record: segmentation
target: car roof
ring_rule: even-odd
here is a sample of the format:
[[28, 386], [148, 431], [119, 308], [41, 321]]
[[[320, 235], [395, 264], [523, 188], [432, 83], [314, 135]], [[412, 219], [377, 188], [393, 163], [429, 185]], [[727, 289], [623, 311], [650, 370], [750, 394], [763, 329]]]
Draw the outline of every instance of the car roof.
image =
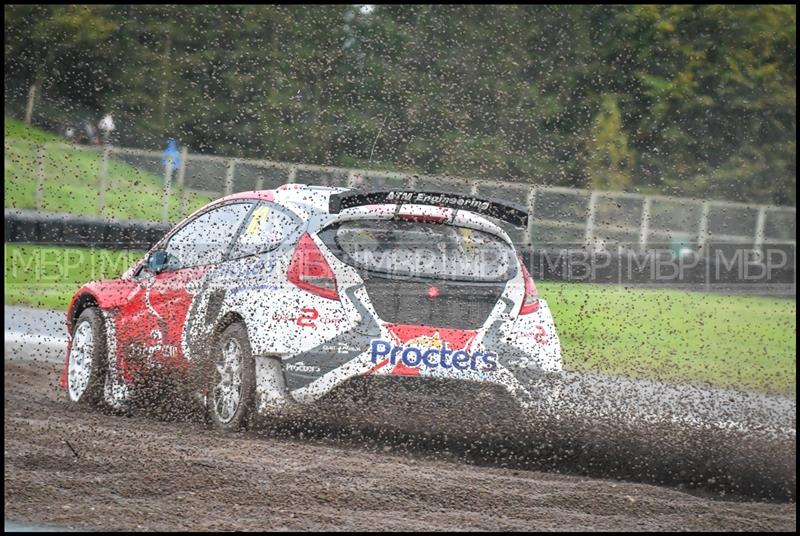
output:
[[261, 190], [240, 192], [226, 196], [213, 202], [209, 206], [234, 200], [245, 200], [249, 199], [275, 202], [280, 204], [291, 203], [313, 207], [315, 211], [328, 212], [328, 202], [331, 194], [345, 191], [349, 188], [318, 186], [295, 183], [288, 183], [271, 190]]

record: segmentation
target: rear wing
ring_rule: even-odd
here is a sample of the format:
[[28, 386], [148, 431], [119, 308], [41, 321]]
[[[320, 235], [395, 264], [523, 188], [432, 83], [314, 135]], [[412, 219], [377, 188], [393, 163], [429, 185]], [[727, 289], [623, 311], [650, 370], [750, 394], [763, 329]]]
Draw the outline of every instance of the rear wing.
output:
[[333, 214], [339, 213], [345, 209], [369, 205], [388, 204], [409, 204], [426, 205], [468, 211], [499, 219], [518, 227], [525, 228], [528, 222], [528, 213], [519, 207], [482, 199], [476, 197], [442, 192], [424, 192], [403, 190], [359, 191], [355, 190], [332, 194], [329, 203], [329, 212]]

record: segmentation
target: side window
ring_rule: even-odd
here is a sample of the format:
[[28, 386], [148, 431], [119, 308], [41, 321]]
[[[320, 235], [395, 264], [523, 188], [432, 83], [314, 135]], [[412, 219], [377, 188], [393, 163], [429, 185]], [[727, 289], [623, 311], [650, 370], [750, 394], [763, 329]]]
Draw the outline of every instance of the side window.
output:
[[165, 248], [168, 255], [167, 270], [171, 270], [220, 263], [223, 258], [231, 241], [253, 205], [252, 203], [236, 203], [219, 207], [199, 216], [177, 231], [169, 240]]
[[284, 211], [268, 203], [262, 203], [254, 209], [250, 217], [232, 250], [231, 258], [236, 258], [270, 251], [276, 248], [297, 229], [299, 222]]

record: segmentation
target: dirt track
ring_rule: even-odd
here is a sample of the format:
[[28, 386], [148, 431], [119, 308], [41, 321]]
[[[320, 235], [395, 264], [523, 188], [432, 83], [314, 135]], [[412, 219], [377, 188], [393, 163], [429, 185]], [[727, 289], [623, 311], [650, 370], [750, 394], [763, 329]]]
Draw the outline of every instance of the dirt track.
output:
[[796, 504], [723, 500], [712, 492], [689, 493], [678, 488], [499, 467], [460, 463], [454, 453], [410, 451], [397, 442], [373, 437], [363, 445], [351, 439], [303, 439], [297, 429], [284, 437], [264, 433], [227, 436], [207, 430], [201, 423], [160, 421], [149, 416], [121, 417], [66, 405], [55, 388], [58, 374], [54, 365], [5, 361], [5, 514], [7, 519], [100, 529], [159, 530], [460, 530], [795, 530]]

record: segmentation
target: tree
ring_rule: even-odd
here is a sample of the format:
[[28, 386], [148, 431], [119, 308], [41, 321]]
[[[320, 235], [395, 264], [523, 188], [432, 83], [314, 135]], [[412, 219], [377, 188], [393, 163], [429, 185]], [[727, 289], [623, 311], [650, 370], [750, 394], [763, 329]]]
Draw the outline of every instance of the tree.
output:
[[57, 93], [68, 92], [78, 95], [78, 100], [84, 103], [94, 103], [97, 96], [109, 82], [108, 74], [102, 68], [106, 62], [105, 48], [101, 46], [117, 29], [117, 23], [109, 17], [110, 11], [109, 6], [75, 6], [19, 5], [5, 7], [5, 23], [6, 27], [5, 46], [6, 69], [11, 71], [11, 75], [26, 79], [29, 89], [25, 117], [26, 123], [30, 124], [36, 95], [49, 86]]
[[[58, 96], [71, 106], [115, 114], [121, 144], [159, 148], [167, 137], [176, 137], [196, 151], [333, 165], [358, 166], [579, 187], [584, 186], [775, 203], [795, 203], [796, 168], [796, 8], [792, 6], [706, 6], [378, 5], [368, 14], [354, 6], [155, 5], [103, 6], [19, 6], [6, 6], [6, 101], [24, 99], [30, 88], [45, 84], [48, 96]], [[60, 107], [38, 107], [38, 121], [61, 112]]]
[[614, 95], [606, 95], [602, 97], [600, 111], [595, 119], [588, 143], [587, 173], [590, 179], [589, 185], [593, 189], [617, 191], [623, 191], [629, 188], [633, 182], [634, 156], [633, 152], [628, 145], [628, 138], [622, 128], [622, 121], [617, 99]]

